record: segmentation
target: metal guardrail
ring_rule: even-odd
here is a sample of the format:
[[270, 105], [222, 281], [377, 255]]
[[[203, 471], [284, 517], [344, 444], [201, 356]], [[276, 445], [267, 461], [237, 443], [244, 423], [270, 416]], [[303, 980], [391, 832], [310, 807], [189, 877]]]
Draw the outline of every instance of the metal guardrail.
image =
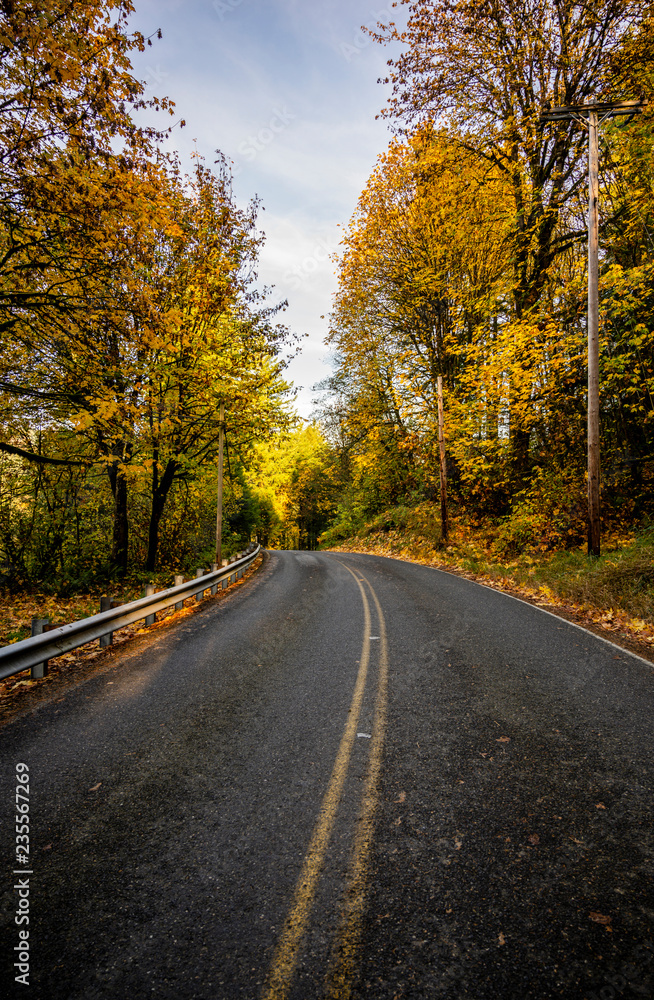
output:
[[259, 554], [262, 546], [258, 545], [253, 551], [227, 565], [181, 584], [79, 621], [67, 624], [40, 635], [34, 636], [0, 648], [0, 680], [63, 654], [133, 623], [153, 615], [175, 604], [180, 604], [185, 599], [201, 593], [232, 577], [238, 579]]

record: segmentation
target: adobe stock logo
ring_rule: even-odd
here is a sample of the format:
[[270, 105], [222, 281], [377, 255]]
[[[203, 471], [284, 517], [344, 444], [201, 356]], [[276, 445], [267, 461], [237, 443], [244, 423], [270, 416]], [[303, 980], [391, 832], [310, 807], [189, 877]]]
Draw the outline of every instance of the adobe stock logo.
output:
[[335, 250], [335, 246], [331, 246], [321, 237], [312, 254], [305, 257], [300, 264], [296, 265], [284, 274], [284, 281], [289, 283], [292, 289], [296, 291], [300, 289], [306, 280], [312, 276], [322, 265], [329, 262], [331, 257]]
[[212, 4], [213, 9], [214, 9], [221, 21], [228, 15], [238, 8], [243, 2], [243, 0], [215, 0]]
[[[281, 108], [277, 107], [273, 109], [273, 113], [267, 124], [239, 144], [238, 151], [243, 160], [251, 163], [268, 147], [273, 143], [276, 137], [285, 131], [297, 117], [284, 106]], [[242, 161], [235, 161], [233, 175], [237, 176], [242, 170]]]
[[[374, 41], [367, 32], [362, 29], [357, 32], [352, 39], [351, 43], [341, 42], [339, 49], [344, 58], [349, 62], [358, 55]], [[366, 23], [365, 28], [370, 31], [376, 31], [378, 23], [387, 24], [392, 20], [392, 13], [390, 8], [384, 8], [380, 10], [371, 10], [371, 15], [370, 20]]]
[[149, 90], [164, 83], [169, 77], [169, 73], [165, 71], [158, 65], [154, 68], [148, 65], [146, 69], [145, 79], [143, 81], [145, 88]]

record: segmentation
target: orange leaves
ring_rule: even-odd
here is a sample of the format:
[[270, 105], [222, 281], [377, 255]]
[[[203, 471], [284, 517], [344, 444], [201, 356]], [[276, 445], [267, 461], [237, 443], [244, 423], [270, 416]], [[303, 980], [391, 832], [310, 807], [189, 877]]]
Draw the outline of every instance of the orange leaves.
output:
[[611, 925], [612, 921], [612, 917], [608, 916], [596, 911], [591, 911], [588, 915], [588, 919], [595, 923], [602, 925], [607, 933], [612, 933], [612, 929]]
[[[434, 491], [434, 379], [441, 374], [446, 383], [447, 447], [459, 501], [476, 514], [507, 520], [504, 554], [512, 556], [526, 549], [541, 553], [580, 545], [585, 535], [584, 489], [586, 328], [584, 323], [586, 275], [578, 185], [585, 163], [585, 142], [576, 129], [556, 137], [538, 123], [543, 104], [573, 101], [556, 83], [573, 71], [576, 103], [593, 96], [601, 66], [607, 67], [625, 40], [624, 6], [617, 2], [575, 8], [569, 19], [553, 24], [549, 6], [540, 0], [489, 5], [466, 0], [445, 3], [410, 0], [403, 54], [391, 61], [394, 92], [388, 112], [414, 131], [403, 141], [393, 141], [371, 175], [346, 233], [330, 339], [338, 351], [343, 420], [358, 453], [368, 451], [381, 476], [366, 480], [366, 496], [377, 494], [376, 510], [411, 496], [428, 497]], [[651, 428], [654, 424], [654, 306], [650, 220], [652, 213], [652, 116], [643, 116], [643, 122], [604, 132], [610, 152], [603, 167], [602, 200], [607, 222], [602, 235], [602, 458], [606, 470], [603, 512], [614, 521], [652, 515]], [[532, 83], [538, 77], [546, 88], [533, 97]], [[390, 25], [376, 40], [398, 37]], [[644, 60], [649, 47], [640, 41], [636, 49]], [[636, 5], [636, 19], [647, 11]]]

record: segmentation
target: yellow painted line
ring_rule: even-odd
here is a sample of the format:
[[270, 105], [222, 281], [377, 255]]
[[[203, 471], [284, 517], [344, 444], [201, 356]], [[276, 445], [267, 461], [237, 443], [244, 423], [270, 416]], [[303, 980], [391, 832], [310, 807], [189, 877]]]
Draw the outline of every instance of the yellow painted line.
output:
[[326, 793], [322, 802], [320, 814], [312, 835], [289, 913], [276, 949], [272, 964], [262, 996], [262, 1000], [282, 1000], [287, 996], [296, 966], [299, 951], [309, 918], [347, 773], [358, 724], [365, 687], [370, 653], [370, 608], [362, 583], [357, 578], [364, 609], [364, 628], [361, 658], [348, 718]]
[[362, 804], [362, 812], [356, 836], [346, 895], [333, 947], [326, 982], [325, 1000], [350, 1000], [353, 982], [360, 947], [367, 889], [368, 861], [374, 833], [374, 818], [378, 800], [378, 788], [387, 716], [387, 704], [389, 661], [385, 619], [377, 596], [370, 582], [364, 577], [373, 599], [378, 616], [381, 641], [377, 691], [370, 760]]

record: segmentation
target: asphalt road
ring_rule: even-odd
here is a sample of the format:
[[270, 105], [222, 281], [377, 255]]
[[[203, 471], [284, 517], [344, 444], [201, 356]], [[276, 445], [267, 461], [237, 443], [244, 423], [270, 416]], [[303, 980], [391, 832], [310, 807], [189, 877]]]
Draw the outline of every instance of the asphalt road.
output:
[[[427, 567], [353, 554], [275, 552], [257, 576], [226, 600], [159, 634], [145, 650], [124, 654], [106, 671], [75, 685], [0, 729], [3, 885], [0, 937], [7, 995], [50, 999], [311, 1000], [428, 998], [490, 1000], [590, 1000], [654, 996], [653, 783], [654, 667], [530, 605]], [[14, 840], [16, 765], [29, 767], [30, 867], [17, 863]], [[15, 981], [19, 930], [29, 929], [29, 988]], [[30, 924], [16, 924], [16, 911], [28, 913]]]

